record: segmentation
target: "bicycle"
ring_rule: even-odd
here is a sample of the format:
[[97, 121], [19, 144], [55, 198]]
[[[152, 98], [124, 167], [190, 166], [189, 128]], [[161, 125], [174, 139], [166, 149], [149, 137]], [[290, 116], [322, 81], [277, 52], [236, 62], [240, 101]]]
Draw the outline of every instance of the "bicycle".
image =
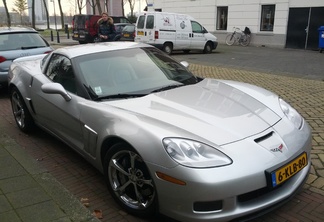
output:
[[244, 31], [241, 31], [241, 29], [237, 27], [233, 27], [234, 32], [227, 35], [225, 40], [226, 44], [230, 46], [237, 42], [241, 45], [244, 46], [248, 46], [250, 43], [251, 38], [250, 33], [251, 35], [250, 29], [247, 27], [246, 26]]

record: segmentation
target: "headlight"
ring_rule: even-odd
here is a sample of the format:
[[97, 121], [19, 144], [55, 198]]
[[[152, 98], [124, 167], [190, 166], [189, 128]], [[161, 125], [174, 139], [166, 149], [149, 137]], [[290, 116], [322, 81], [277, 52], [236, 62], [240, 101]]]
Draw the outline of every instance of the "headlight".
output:
[[303, 119], [301, 115], [293, 108], [287, 103], [283, 100], [284, 99], [279, 98], [279, 102], [282, 110], [283, 112], [286, 116], [294, 125], [297, 129], [300, 129], [302, 125], [303, 121]]
[[180, 164], [185, 166], [197, 168], [218, 167], [231, 164], [232, 160], [224, 154], [215, 148], [202, 143], [186, 139], [176, 138], [164, 138], [163, 141], [163, 145], [170, 157]]

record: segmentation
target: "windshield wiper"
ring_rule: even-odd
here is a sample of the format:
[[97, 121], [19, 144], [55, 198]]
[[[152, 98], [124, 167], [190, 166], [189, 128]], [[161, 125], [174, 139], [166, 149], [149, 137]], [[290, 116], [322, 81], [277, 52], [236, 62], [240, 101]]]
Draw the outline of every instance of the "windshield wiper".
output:
[[151, 93], [159, 92], [171, 89], [177, 88], [185, 85], [183, 84], [174, 84], [170, 85], [164, 86], [155, 90], [151, 91]]
[[148, 94], [115, 94], [113, 95], [109, 95], [95, 98], [94, 100], [97, 101], [106, 99], [110, 99], [121, 98], [121, 99], [126, 98], [132, 98], [145, 96]]

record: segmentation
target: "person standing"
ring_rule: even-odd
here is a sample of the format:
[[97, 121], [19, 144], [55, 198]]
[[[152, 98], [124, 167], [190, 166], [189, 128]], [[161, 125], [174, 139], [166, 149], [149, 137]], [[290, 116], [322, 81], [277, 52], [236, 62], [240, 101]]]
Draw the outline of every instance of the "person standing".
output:
[[102, 42], [112, 41], [114, 40], [116, 36], [116, 32], [113, 19], [110, 17], [109, 17], [107, 12], [103, 12], [102, 14], [102, 18], [100, 18], [97, 22], [99, 26], [98, 32], [98, 36]]

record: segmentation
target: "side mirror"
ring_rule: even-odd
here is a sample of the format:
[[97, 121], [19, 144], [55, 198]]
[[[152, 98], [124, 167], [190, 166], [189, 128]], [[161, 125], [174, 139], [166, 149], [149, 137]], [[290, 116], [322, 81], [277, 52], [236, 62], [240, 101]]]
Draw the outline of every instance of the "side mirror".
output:
[[66, 101], [70, 101], [72, 98], [63, 87], [61, 84], [57, 83], [46, 83], [41, 86], [41, 88], [44, 93], [51, 94], [60, 94]]
[[189, 66], [189, 63], [186, 61], [181, 61], [180, 64], [184, 66], [186, 68], [190, 67]]

